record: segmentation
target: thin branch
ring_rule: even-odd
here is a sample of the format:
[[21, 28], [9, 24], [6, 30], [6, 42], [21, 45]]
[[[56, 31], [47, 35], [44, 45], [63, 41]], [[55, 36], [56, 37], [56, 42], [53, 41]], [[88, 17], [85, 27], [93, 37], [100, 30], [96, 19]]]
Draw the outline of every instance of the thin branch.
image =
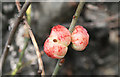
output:
[[[38, 72], [43, 76], [45, 75], [44, 69], [43, 62], [41, 58], [41, 54], [38, 46], [33, 33], [27, 21], [25, 16], [23, 16], [25, 25], [28, 29], [29, 33], [30, 36], [34, 45], [38, 59], [39, 68]], [[18, 11], [20, 11], [20, 4], [18, 0], [16, 0], [16, 6], [18, 7]], [[41, 72], [40, 73], [40, 71], [41, 71]]]
[[22, 5], [20, 4], [19, 0], [16, 0], [16, 5], [19, 12], [20, 12], [21, 8], [20, 6]]
[[[25, 29], [24, 37], [25, 35], [24, 40], [25, 40], [23, 49], [22, 49], [19, 59], [19, 63], [18, 61], [16, 69], [14, 69], [12, 73], [11, 72], [12, 77], [16, 75], [16, 74], [22, 66], [22, 59], [25, 51], [28, 45], [29, 39], [30, 38], [28, 33], [28, 29]], [[20, 4], [18, 0], [16, 0], [16, 5], [19, 12], [20, 12], [21, 6], [20, 8]], [[23, 15], [23, 17], [24, 17], [24, 16]], [[25, 26], [25, 25], [24, 24], [24, 26]]]
[[56, 66], [52, 75], [52, 77], [55, 77], [55, 74], [56, 76], [61, 66], [59, 64], [61, 59], [58, 59]]
[[35, 49], [38, 59], [39, 68], [38, 73], [42, 75], [42, 77], [44, 77], [45, 74], [44, 70], [43, 61], [42, 60], [40, 51], [38, 45], [36, 41], [33, 33], [30, 27], [30, 26], [26, 20], [26, 17], [24, 21], [26, 27], [28, 28], [29, 34], [33, 43], [33, 44], [35, 48]]
[[83, 0], [79, 0], [83, 2], [80, 2], [74, 15], [71, 23], [69, 29], [69, 30], [72, 34], [72, 32], [78, 19], [78, 17], [79, 17], [84, 4]]
[[45, 74], [44, 69], [43, 62], [41, 58], [41, 54], [37, 43], [31, 29], [29, 25], [25, 20], [24, 22], [29, 31], [29, 34], [32, 40], [33, 44], [35, 48], [38, 59], [39, 67], [39, 71], [41, 71], [41, 75], [44, 76]]
[[20, 59], [19, 57], [19, 62], [17, 63], [17, 67], [16, 68], [12, 73], [11, 75], [13, 76], [16, 75], [16, 74], [21, 67], [22, 65], [22, 59], [25, 51], [28, 45], [29, 39], [28, 37], [25, 37], [25, 42], [23, 50], [21, 52]]
[[[69, 28], [69, 31], [72, 33], [73, 30], [77, 21], [83, 7], [84, 3], [82, 0], [81, 0], [79, 4], [78, 5], [77, 9], [73, 17], [71, 24]], [[60, 68], [63, 63], [61, 65], [60, 61], [63, 59], [59, 59], [57, 62], [56, 66], [52, 75], [52, 77], [55, 77], [57, 74]]]
[[57, 74], [59, 70], [63, 63], [64, 63], [65, 59], [63, 58], [64, 59], [59, 59], [57, 62], [55, 69], [52, 75], [52, 77], [55, 77]]
[[0, 64], [0, 72], [2, 75], [2, 69], [6, 58], [11, 44], [13, 40], [13, 38], [19, 25], [21, 20], [27, 9], [31, 3], [32, 2], [26, 2], [23, 6], [19, 13], [17, 18], [14, 24], [14, 26], [10, 33], [7, 41], [5, 47], [3, 51], [3, 53], [1, 57]]

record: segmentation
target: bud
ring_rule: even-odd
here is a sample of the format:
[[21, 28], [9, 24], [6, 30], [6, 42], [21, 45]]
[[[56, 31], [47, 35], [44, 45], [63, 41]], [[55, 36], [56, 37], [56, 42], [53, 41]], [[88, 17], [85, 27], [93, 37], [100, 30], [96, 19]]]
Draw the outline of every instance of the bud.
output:
[[89, 34], [88, 34], [86, 29], [81, 26], [77, 25], [76, 27], [75, 25], [74, 31], [73, 31], [71, 36], [72, 38], [72, 48], [78, 51], [81, 51], [85, 49], [88, 44], [89, 40]]

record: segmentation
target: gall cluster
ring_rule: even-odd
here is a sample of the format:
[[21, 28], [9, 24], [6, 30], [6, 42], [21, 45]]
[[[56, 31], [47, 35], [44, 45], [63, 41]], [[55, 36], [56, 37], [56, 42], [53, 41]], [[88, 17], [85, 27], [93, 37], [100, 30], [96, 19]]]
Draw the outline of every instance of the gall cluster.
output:
[[68, 45], [72, 42], [72, 48], [78, 51], [81, 51], [85, 49], [88, 44], [89, 40], [89, 34], [88, 34], [86, 29], [81, 26], [78, 25], [76, 26], [75, 27], [72, 33], [72, 35], [67, 28], [61, 25], [56, 25], [58, 26], [54, 26], [51, 31], [50, 35], [46, 40], [44, 44], [44, 50], [47, 55], [52, 58], [56, 58], [59, 59], [63, 58], [66, 54], [68, 49]]

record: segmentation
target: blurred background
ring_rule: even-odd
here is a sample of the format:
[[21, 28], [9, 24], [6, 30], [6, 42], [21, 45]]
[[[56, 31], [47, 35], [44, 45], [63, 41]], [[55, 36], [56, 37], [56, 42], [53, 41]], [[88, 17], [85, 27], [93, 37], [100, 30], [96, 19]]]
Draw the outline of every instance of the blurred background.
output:
[[[118, 55], [119, 55], [118, 51], [118, 47], [120, 35], [118, 23], [120, 22], [118, 19], [120, 15], [120, 12], [118, 12], [120, 9], [119, 4], [120, 6], [120, 2], [86, 2], [76, 25], [81, 25], [87, 29], [90, 36], [89, 44], [88, 45], [84, 51], [79, 52], [72, 49], [70, 44], [67, 53], [65, 57], [65, 62], [60, 70], [58, 74], [61, 75], [118, 75], [118, 63], [120, 63], [120, 61], [118, 61]], [[55, 67], [57, 60], [49, 57], [44, 53], [43, 48], [44, 43], [46, 39], [49, 35], [52, 27], [59, 24], [64, 26], [69, 29], [69, 26], [72, 20], [72, 16], [73, 16], [76, 10], [78, 3], [76, 2], [33, 2], [31, 6], [31, 23], [30, 25], [35, 36], [37, 42], [42, 53], [42, 57], [44, 64], [45, 71], [46, 75], [51, 75]], [[11, 46], [10, 45], [10, 50], [7, 57], [3, 71], [3, 74], [8, 74], [15, 69], [18, 62], [19, 61], [20, 51], [24, 44], [24, 37], [23, 37], [25, 30], [23, 24], [21, 23], [15, 36]], [[8, 2], [3, 2], [0, 6], [2, 10], [0, 12], [0, 17], [2, 25], [0, 27], [2, 26], [2, 37], [2, 48], [0, 48], [1, 49], [3, 49], [8, 38], [9, 33], [17, 16], [18, 11], [14, 2], [12, 3], [13, 2], [6, 3]], [[23, 75], [36, 75], [38, 70], [37, 56], [36, 55], [34, 47], [32, 43], [31, 38], [26, 49], [22, 60], [24, 67], [20, 70], [19, 70], [18, 74]], [[0, 51], [0, 56], [2, 55], [2, 51]], [[27, 62], [32, 61], [31, 64]]]

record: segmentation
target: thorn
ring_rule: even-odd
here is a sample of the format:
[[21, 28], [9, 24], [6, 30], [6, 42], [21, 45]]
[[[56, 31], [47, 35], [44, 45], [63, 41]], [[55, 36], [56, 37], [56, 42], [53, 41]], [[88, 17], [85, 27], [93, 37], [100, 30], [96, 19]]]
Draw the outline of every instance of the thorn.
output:
[[65, 59], [64, 58], [60, 60], [60, 63], [64, 63]]
[[45, 54], [44, 53], [43, 49], [41, 52], [41, 55]]
[[6, 46], [9, 48], [10, 48], [10, 45]]
[[65, 59], [63, 57], [60, 61], [59, 66], [62, 66], [63, 62], [64, 64]]
[[25, 25], [24, 21], [23, 23], [22, 21], [21, 24]]
[[22, 21], [26, 20], [22, 18], [20, 22], [24, 22]]
[[23, 50], [19, 49], [18, 51], [21, 52]]
[[17, 14], [18, 19], [20, 16], [20, 14]]
[[31, 30], [32, 30], [30, 27], [28, 28]]
[[11, 25], [10, 27], [9, 25], [8, 30], [11, 31], [12, 29]]
[[38, 70], [38, 74], [41, 74], [42, 72], [42, 70]]
[[62, 66], [62, 63], [59, 63], [59, 66]]
[[73, 16], [73, 19], [77, 18], [75, 17], [77, 16]]

